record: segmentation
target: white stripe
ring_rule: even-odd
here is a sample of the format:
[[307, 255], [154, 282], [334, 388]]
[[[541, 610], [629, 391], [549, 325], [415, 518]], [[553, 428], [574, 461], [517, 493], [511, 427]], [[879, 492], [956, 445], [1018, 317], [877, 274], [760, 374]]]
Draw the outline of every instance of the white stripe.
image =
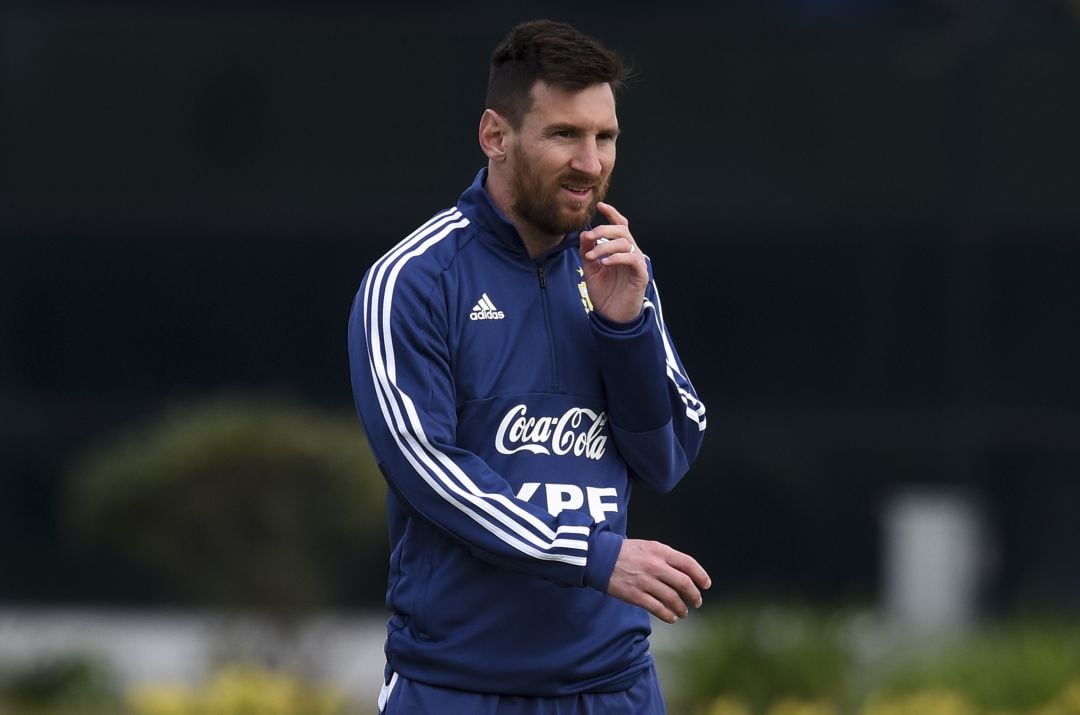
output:
[[393, 671], [389, 683], [383, 683], [379, 693], [377, 702], [379, 714], [383, 712], [390, 696], [398, 681], [398, 673]]
[[[387, 410], [386, 399], [380, 390], [377, 395], [386, 421], [390, 423], [392, 419], [403, 432], [391, 430], [399, 448], [417, 472], [434, 490], [455, 507], [478, 522], [486, 529], [524, 552], [541, 559], [562, 560], [584, 566], [584, 560], [579, 557], [561, 557], [541, 553], [489, 522], [467, 506], [454, 499], [444, 486], [469, 501], [508, 526], [518, 526], [487, 502], [479, 501], [476, 495], [467, 493], [458, 485], [441, 474], [438, 465], [431, 461], [428, 453], [435, 450], [422, 434], [423, 443], [412, 433], [404, 430], [400, 413], [395, 404], [391, 403], [394, 414], [393, 419]], [[552, 548], [559, 546], [587, 550], [587, 544], [582, 542], [570, 542], [552, 537], [550, 545], [546, 544], [531, 533], [524, 533], [537, 546]], [[570, 533], [583, 527], [560, 527], [556, 533]], [[588, 528], [584, 527], [584, 534], [588, 536]], [[437, 481], [431, 474], [438, 476]], [[380, 388], [389, 390], [388, 386]], [[402, 436], [408, 444], [403, 443]]]
[[[487, 502], [478, 500], [478, 496], [497, 497], [502, 495], [469, 494], [444, 475], [428, 455], [432, 452], [437, 452], [422, 433], [420, 442], [413, 433], [405, 431], [404, 435], [392, 430], [396, 443], [417, 472], [438, 494], [489, 531], [524, 552], [540, 559], [565, 561], [577, 565], [584, 565], [584, 558], [554, 555], [539, 552], [485, 519], [474, 511], [451, 496], [443, 486], [471, 502], [506, 525], [521, 531], [520, 526]], [[547, 549], [560, 547], [587, 550], [587, 543], [580, 541], [568, 541], [551, 537], [551, 543], [545, 543], [533, 534], [526, 531], [523, 536], [537, 545]], [[394, 413], [393, 422], [404, 432], [403, 420], [396, 404], [390, 403]], [[380, 390], [378, 397], [386, 422], [391, 422], [391, 416], [387, 410], [386, 399]], [[581, 527], [558, 528], [557, 533], [572, 533]], [[419, 423], [414, 410], [410, 410], [414, 425]], [[441, 484], [429, 474], [429, 470], [445, 484]], [[405, 438], [409, 448], [402, 442], [401, 435]], [[388, 391], [389, 387], [384, 384], [379, 387]], [[586, 526], [583, 533], [589, 534]], [[402, 399], [409, 399], [403, 393]]]
[[[396, 384], [396, 366], [393, 339], [385, 340], [387, 373], [395, 392], [401, 396], [402, 405], [406, 408], [415, 433], [423, 444], [428, 447], [431, 454], [445, 463], [447, 468], [454, 472], [474, 494], [501, 499], [509, 508], [517, 510], [534, 521], [548, 539], [555, 538], [553, 532], [544, 524], [509, 500], [505, 499], [500, 495], [485, 495], [460, 469], [455, 462], [431, 445], [424, 433], [417, 411], [408, 395], [401, 391]], [[401, 258], [393, 268], [386, 280], [387, 286], [383, 293], [387, 296], [386, 305], [382, 311], [382, 334], [390, 335], [390, 319], [394, 285], [400, 272], [408, 260], [425, 252], [432, 245], [443, 239], [448, 231], [444, 230], [434, 238], [422, 242], [419, 247], [403, 256], [395, 256]], [[377, 352], [380, 341], [378, 332], [373, 332], [373, 351]], [[379, 284], [385, 271], [383, 266], [373, 292], [379, 293]], [[373, 308], [369, 315], [375, 320], [376, 312]], [[461, 219], [465, 222], [461, 226], [468, 225], [468, 219]], [[459, 228], [455, 226], [446, 228]]]
[[[669, 378], [675, 385], [685, 405], [685, 412], [687, 417], [699, 424], [699, 431], [705, 429], [705, 407], [690, 393], [678, 385], [672, 370], [668, 368], [667, 373]], [[695, 403], [699, 406], [695, 408], [693, 405]]]
[[675, 386], [686, 408], [686, 416], [696, 423], [700, 432], [706, 430], [705, 407], [701, 401], [681, 384], [679, 378], [687, 385], [690, 385], [689, 379], [679, 370], [672, 346], [668, 338], [665, 328], [658, 290], [654, 280], [652, 285], [656, 300], [655, 306], [647, 297], [644, 302], [645, 307], [652, 307], [655, 319], [661, 336], [664, 349], [668, 378]]
[[[424, 467], [402, 441], [398, 432], [391, 430], [396, 442], [408, 461], [433, 490], [453, 506], [467, 515], [488, 531], [527, 554], [543, 560], [556, 560], [583, 566], [585, 565], [585, 559], [580, 557], [560, 556], [540, 552], [488, 521], [447, 492], [441, 483], [428, 474]], [[379, 394], [379, 400], [385, 419], [389, 422], [391, 417], [387, 412], [383, 396]], [[420, 448], [413, 435], [409, 434], [405, 437], [414, 450]], [[467, 494], [456, 485], [449, 483], [450, 488], [457, 494], [469, 498]], [[425, 455], [421, 453], [421, 459], [433, 470], [437, 469]], [[554, 540], [551, 547], [567, 545], [563, 540]], [[482, 502], [478, 505], [490, 513], [490, 507]], [[578, 544], [580, 548], [587, 549], [587, 544]]]
[[497, 309], [494, 304], [485, 292], [482, 296], [481, 301], [485, 303], [485, 309], [495, 311]]
[[[396, 384], [396, 365], [394, 357], [393, 339], [384, 341], [387, 367], [386, 374], [408, 415], [414, 434], [419, 440], [418, 445], [425, 449], [419, 454], [436, 475], [448, 482], [450, 488], [492, 515], [509, 527], [521, 531], [521, 525], [510, 520], [501, 512], [492, 508], [486, 503], [478, 503], [474, 497], [484, 497], [501, 503], [537, 528], [548, 539], [554, 539], [555, 535], [544, 523], [501, 494], [489, 494], [482, 492], [462, 470], [448, 456], [430, 444], [420, 422], [419, 415], [408, 395], [400, 391]], [[383, 333], [389, 335], [392, 295], [398, 274], [408, 260], [421, 254], [448, 234], [451, 229], [461, 227], [455, 223], [444, 228], [432, 238], [417, 237], [416, 241], [421, 241], [418, 247], [408, 253], [400, 254], [400, 259], [386, 278], [385, 294], [388, 298], [382, 316]], [[424, 456], [424, 451], [440, 461], [472, 494], [461, 492], [436, 465]], [[548, 548], [553, 547], [536, 539], [533, 534], [523, 531], [521, 535], [541, 547]], [[391, 402], [399, 428], [404, 429], [404, 423], [395, 403]], [[379, 272], [373, 292], [377, 293], [385, 270], [384, 266]], [[378, 355], [379, 335], [377, 331], [373, 335], [373, 351]], [[376, 312], [373, 308], [370, 315], [374, 322]], [[587, 546], [583, 544], [581, 550], [587, 550]], [[390, 385], [385, 385], [389, 395]]]
[[[395, 263], [386, 280], [385, 303], [381, 318], [382, 334], [390, 335], [391, 305], [394, 286], [399, 273], [406, 263], [414, 257], [422, 254], [433, 245], [439, 242], [454, 230], [467, 226], [470, 221], [462, 216], [459, 220], [444, 226], [432, 236], [420, 236], [415, 240], [420, 244], [410, 251], [402, 253], [400, 259]], [[396, 386], [396, 364], [393, 341], [387, 338], [385, 354], [386, 370], [390, 382]], [[374, 288], [373, 292], [377, 299], [379, 294], [379, 283], [382, 283], [385, 267], [379, 269], [379, 279]], [[379, 341], [379, 333], [376, 329], [372, 334], [377, 345]], [[375, 309], [373, 306], [371, 315], [373, 322], [375, 318]], [[377, 346], [372, 349], [376, 354], [379, 352]]]
[[[549, 548], [532, 533], [522, 529], [521, 525], [485, 501], [478, 501], [478, 499], [485, 498], [499, 503], [533, 526], [547, 539], [554, 539], [556, 535], [546, 524], [501, 494], [483, 492], [461, 468], [448, 456], [430, 443], [424, 431], [418, 414], [410, 398], [394, 385], [393, 387], [408, 415], [413, 434], [427, 453], [435, 457], [469, 492], [462, 492], [452, 480], [448, 480], [444, 472], [440, 477], [447, 481], [451, 489], [460, 494], [511, 528], [520, 531], [522, 536], [535, 544]], [[436, 473], [440, 471], [438, 467], [425, 459]], [[392, 348], [392, 341], [387, 341], [388, 348]], [[582, 550], [588, 549], [583, 543]], [[399, 419], [398, 425], [403, 425]]]
[[[542, 553], [522, 542], [523, 538], [546, 550], [561, 547], [587, 551], [587, 543], [582, 540], [557, 539], [560, 534], [579, 534], [588, 537], [589, 527], [560, 527], [554, 532], [541, 521], [501, 494], [487, 494], [481, 491], [453, 461], [429, 442], [410, 398], [397, 387], [393, 339], [380, 340], [380, 332], [389, 335], [392, 297], [397, 276], [404, 264], [447, 236], [451, 231], [469, 224], [465, 217], [453, 223], [439, 223], [437, 217], [404, 241], [379, 262], [370, 277], [364, 299], [365, 326], [370, 336], [370, 361], [377, 394], [385, 421], [398, 429], [391, 430], [400, 449], [420, 476], [441, 496], [490, 532], [522, 551], [538, 558], [584, 565], [584, 557]], [[509, 534], [451, 495], [448, 490], [495, 518], [518, 534]], [[542, 540], [495, 506], [490, 501], [498, 503], [540, 531], [547, 539]], [[452, 220], [461, 217], [457, 211], [442, 214]], [[400, 408], [408, 413], [409, 430]], [[380, 316], [382, 331], [371, 328], [372, 324], [378, 325]], [[449, 474], [433, 461], [432, 456], [448, 470]], [[379, 312], [380, 295], [386, 303]], [[450, 473], [458, 478], [460, 485], [450, 478]]]

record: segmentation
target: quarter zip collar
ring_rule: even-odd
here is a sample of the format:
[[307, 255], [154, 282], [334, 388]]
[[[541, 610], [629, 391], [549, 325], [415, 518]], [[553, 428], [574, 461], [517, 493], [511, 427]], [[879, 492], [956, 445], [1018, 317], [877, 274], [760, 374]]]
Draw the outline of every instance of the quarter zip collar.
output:
[[[485, 230], [481, 232], [481, 237], [492, 242], [505, 249], [528, 258], [528, 252], [517, 230], [512, 223], [495, 205], [485, 187], [488, 170], [484, 168], [479, 171], [471, 185], [460, 197], [457, 206], [468, 218], [482, 225]], [[579, 245], [579, 231], [574, 231], [567, 234], [559, 244], [535, 258], [535, 263], [541, 263], [554, 254]]]

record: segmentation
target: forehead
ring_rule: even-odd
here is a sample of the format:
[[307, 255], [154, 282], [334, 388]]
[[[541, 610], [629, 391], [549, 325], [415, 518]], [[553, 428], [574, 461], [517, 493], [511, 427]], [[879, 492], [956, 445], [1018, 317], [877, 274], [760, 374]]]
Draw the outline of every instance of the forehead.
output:
[[525, 117], [525, 123], [540, 127], [555, 124], [568, 124], [581, 127], [610, 130], [618, 128], [614, 94], [608, 82], [591, 85], [579, 91], [575, 91], [541, 81], [537, 81], [530, 91], [532, 105]]

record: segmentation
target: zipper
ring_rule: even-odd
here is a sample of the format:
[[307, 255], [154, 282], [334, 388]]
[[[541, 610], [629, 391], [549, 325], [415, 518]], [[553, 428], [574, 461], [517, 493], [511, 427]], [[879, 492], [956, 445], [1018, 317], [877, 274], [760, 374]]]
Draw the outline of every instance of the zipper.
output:
[[552, 390], [557, 392], [559, 388], [559, 375], [556, 350], [551, 320], [547, 287], [547, 280], [543, 265], [537, 263], [537, 268], [541, 301], [550, 355]]

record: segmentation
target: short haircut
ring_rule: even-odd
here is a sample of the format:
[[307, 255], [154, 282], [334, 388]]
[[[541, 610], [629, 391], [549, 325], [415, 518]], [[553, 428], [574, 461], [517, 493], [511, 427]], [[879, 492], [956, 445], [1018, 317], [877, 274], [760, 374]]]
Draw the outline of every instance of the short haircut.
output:
[[627, 77], [627, 69], [621, 57], [568, 24], [547, 20], [535, 20], [514, 26], [494, 51], [491, 61], [486, 106], [506, 118], [515, 129], [519, 127], [532, 102], [530, 91], [537, 80], [572, 91], [579, 91], [595, 84], [608, 83], [615, 92]]

